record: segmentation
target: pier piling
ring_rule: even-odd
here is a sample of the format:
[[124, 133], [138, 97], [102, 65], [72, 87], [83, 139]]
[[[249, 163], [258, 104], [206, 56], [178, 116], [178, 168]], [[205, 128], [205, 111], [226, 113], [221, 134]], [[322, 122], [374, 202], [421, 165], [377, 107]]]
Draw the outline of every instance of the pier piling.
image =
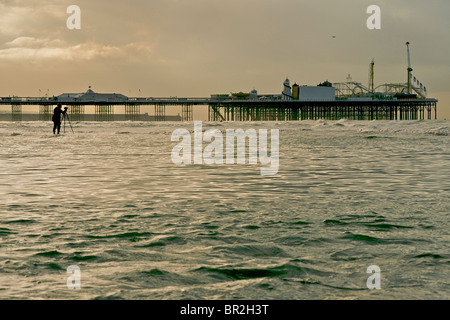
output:
[[126, 106], [125, 104], [125, 120], [128, 121], [139, 121], [140, 119], [140, 105], [127, 104]]
[[95, 108], [96, 121], [114, 121], [114, 107], [111, 105], [105, 105], [101, 104], [103, 105], [96, 105]]
[[189, 104], [185, 105], [182, 105], [182, 121], [193, 121], [193, 106]]
[[237, 101], [210, 103], [209, 106], [208, 119], [211, 121], [283, 121], [306, 120], [317, 120], [321, 119], [330, 120], [337, 120], [345, 118], [351, 120], [419, 120], [432, 119], [432, 114], [437, 120], [437, 100], [431, 99], [425, 100], [412, 100], [348, 101], [344, 100], [328, 101], [289, 101], [269, 102], [247, 101], [235, 102]]
[[11, 109], [12, 121], [22, 121], [22, 105], [16, 104], [15, 104], [11, 106]]
[[73, 121], [82, 121], [84, 120], [85, 110], [85, 106], [83, 105], [71, 105], [69, 108], [69, 113], [72, 120]]
[[50, 121], [52, 116], [52, 111], [51, 106], [47, 105], [40, 105], [39, 108], [39, 120], [42, 121]]
[[155, 121], [165, 121], [165, 104], [155, 104]]

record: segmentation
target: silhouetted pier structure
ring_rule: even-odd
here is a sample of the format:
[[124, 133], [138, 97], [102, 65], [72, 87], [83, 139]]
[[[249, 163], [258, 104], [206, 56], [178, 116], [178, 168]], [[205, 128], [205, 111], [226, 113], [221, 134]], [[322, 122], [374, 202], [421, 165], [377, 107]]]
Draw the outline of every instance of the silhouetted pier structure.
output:
[[437, 99], [421, 99], [419, 100], [381, 100], [359, 101], [344, 100], [326, 101], [226, 101], [214, 103], [210, 103], [209, 112], [209, 121], [282, 121], [305, 120], [316, 120], [320, 119], [333, 120], [337, 120], [345, 118], [351, 120], [426, 120], [437, 119]]
[[208, 121], [287, 121], [324, 119], [331, 120], [337, 120], [345, 118], [351, 120], [426, 120], [437, 119], [437, 99], [356, 100], [304, 101], [293, 100], [289, 101], [273, 100], [222, 100], [207, 98], [130, 98], [124, 101], [66, 101], [53, 98], [0, 98], [0, 105], [11, 105], [11, 120], [16, 121], [22, 121], [22, 106], [35, 106], [39, 108], [40, 120], [50, 120], [53, 112], [53, 107], [60, 103], [69, 107], [69, 113], [73, 121], [83, 121], [86, 106], [95, 106], [96, 121], [114, 121], [114, 106], [125, 106], [125, 120], [139, 121], [141, 117], [141, 106], [155, 106], [155, 121], [166, 121], [166, 106], [181, 106], [182, 110], [181, 121], [193, 121], [194, 107], [199, 106], [208, 106]]

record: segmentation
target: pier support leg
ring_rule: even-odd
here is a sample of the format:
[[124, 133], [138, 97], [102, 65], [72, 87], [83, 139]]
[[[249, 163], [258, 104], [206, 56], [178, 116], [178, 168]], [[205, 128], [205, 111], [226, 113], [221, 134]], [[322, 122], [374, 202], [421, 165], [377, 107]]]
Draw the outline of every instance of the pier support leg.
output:
[[140, 121], [140, 105], [125, 105], [125, 120], [128, 121]]
[[39, 108], [39, 121], [50, 121], [51, 119], [51, 106], [49, 105], [40, 105]]
[[85, 106], [81, 105], [71, 105], [68, 110], [70, 117], [72, 121], [83, 121], [84, 119], [85, 110]]
[[221, 107], [217, 105], [210, 105], [209, 108], [211, 121], [221, 121], [219, 120], [225, 121], [225, 119], [223, 115], [222, 115], [220, 111]]
[[12, 105], [11, 107], [12, 121], [22, 121], [22, 105]]
[[96, 121], [114, 121], [114, 107], [110, 105], [96, 105], [95, 108]]
[[166, 120], [165, 115], [165, 105], [155, 105], [155, 121], [164, 121]]
[[186, 122], [193, 121], [193, 109], [192, 105], [183, 105], [182, 108], [182, 121], [188, 121]]

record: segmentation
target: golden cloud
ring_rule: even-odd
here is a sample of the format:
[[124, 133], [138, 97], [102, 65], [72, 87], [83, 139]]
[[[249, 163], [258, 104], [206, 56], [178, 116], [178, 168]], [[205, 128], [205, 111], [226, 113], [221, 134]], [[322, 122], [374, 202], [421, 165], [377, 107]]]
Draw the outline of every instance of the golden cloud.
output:
[[41, 39], [30, 37], [19, 37], [5, 44], [6, 48], [0, 50], [0, 61], [25, 61], [32, 62], [49, 59], [53, 60], [74, 61], [92, 60], [96, 59], [115, 58], [130, 60], [136, 57], [148, 56], [151, 52], [151, 48], [148, 43], [138, 42], [131, 43], [121, 46], [114, 46], [91, 42], [84, 43], [73, 45], [68, 44], [62, 40]]

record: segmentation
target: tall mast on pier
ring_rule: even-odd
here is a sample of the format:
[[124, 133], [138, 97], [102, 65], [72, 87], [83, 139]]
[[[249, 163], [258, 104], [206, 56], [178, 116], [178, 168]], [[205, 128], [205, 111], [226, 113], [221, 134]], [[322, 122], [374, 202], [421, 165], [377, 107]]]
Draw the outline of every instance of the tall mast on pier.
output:
[[410, 94], [411, 90], [411, 73], [413, 70], [411, 67], [410, 53], [409, 46], [410, 43], [408, 42], [406, 42], [407, 50], [408, 67], [407, 70], [407, 94]]

